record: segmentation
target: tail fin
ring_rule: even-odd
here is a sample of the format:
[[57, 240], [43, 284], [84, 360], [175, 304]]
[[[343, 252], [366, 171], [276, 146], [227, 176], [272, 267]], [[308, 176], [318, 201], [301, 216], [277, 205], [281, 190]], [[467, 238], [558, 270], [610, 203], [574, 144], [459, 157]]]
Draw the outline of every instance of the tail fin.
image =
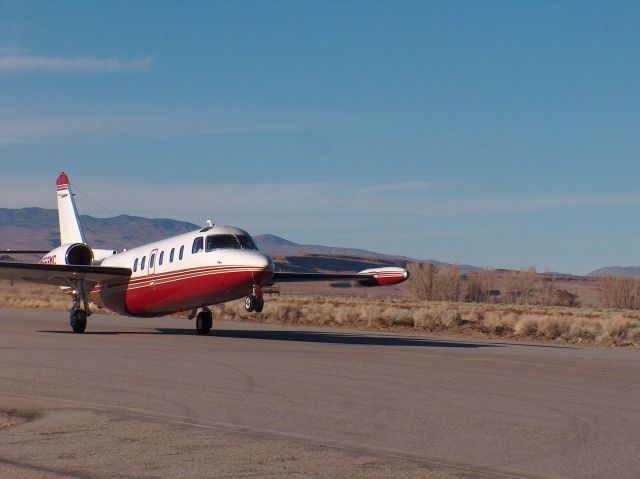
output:
[[57, 198], [59, 221], [61, 244], [78, 243], [82, 243], [86, 244], [85, 236], [78, 215], [68, 176], [63, 171], [58, 177], [56, 182], [57, 188]]

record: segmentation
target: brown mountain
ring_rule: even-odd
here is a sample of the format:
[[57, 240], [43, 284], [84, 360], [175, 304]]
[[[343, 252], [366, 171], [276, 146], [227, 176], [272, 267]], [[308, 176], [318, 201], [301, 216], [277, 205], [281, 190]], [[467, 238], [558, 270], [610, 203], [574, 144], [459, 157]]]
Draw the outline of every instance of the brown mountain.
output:
[[621, 277], [640, 277], [640, 266], [632, 266], [624, 267], [617, 266], [613, 267], [604, 267], [591, 272], [587, 276], [594, 277], [604, 277], [608, 276]]
[[[170, 236], [194, 230], [198, 227], [190, 223], [168, 219], [149, 219], [135, 216], [123, 215], [110, 218], [97, 218], [86, 215], [81, 215], [81, 221], [89, 244], [94, 247], [120, 250], [133, 247]], [[0, 208], [0, 249], [40, 249], [47, 250], [59, 245], [58, 215], [57, 210], [37, 208], [7, 209]]]
[[[383, 266], [403, 266], [412, 259], [407, 257], [388, 255], [365, 250], [314, 245], [301, 245], [271, 234], [254, 236], [259, 248], [274, 257], [279, 269], [310, 272], [317, 271], [357, 271], [368, 268]], [[197, 224], [169, 219], [150, 219], [136, 216], [122, 215], [110, 218], [97, 218], [81, 214], [81, 219], [88, 243], [94, 247], [121, 250], [197, 229]], [[60, 244], [59, 238], [57, 209], [32, 208], [8, 209], [0, 208], [0, 250], [19, 249], [49, 250]]]

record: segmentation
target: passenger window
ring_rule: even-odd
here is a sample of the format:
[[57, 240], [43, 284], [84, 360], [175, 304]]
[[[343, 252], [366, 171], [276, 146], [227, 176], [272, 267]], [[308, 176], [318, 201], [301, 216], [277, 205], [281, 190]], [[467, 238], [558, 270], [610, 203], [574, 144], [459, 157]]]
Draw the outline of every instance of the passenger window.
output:
[[150, 256], [149, 267], [149, 268], [153, 268], [154, 267], [156, 254], [154, 253]]
[[145, 264], [146, 256], [143, 256], [142, 258], [140, 267], [141, 271], [144, 271], [145, 267]]
[[179, 253], [179, 260], [182, 260], [184, 255], [184, 246], [183, 244], [180, 248]]
[[136, 272], [137, 271], [138, 259], [139, 258], [136, 258], [133, 265], [133, 272]]
[[159, 264], [159, 266], [163, 264], [164, 252], [165, 251], [162, 251], [159, 256], [158, 266]]
[[175, 248], [172, 248], [170, 252], [169, 258], [169, 262], [172, 263], [174, 258]]
[[192, 247], [192, 254], [195, 254], [203, 251], [203, 237], [196, 237], [194, 241]]

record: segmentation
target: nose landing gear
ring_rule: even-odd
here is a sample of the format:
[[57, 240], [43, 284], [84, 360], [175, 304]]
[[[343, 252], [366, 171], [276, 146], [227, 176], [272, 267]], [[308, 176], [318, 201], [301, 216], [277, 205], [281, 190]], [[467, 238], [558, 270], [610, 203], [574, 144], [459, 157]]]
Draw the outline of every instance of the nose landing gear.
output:
[[247, 312], [252, 312], [254, 311], [258, 313], [262, 312], [264, 307], [264, 300], [262, 292], [262, 289], [260, 285], [254, 285], [253, 289], [253, 293], [245, 298], [245, 308]]

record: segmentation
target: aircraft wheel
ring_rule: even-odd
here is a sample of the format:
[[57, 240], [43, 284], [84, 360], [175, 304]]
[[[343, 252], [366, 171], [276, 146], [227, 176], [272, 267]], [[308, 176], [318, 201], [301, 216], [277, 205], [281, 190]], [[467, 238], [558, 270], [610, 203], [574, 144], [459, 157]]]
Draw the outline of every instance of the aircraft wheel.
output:
[[264, 298], [261, 296], [257, 296], [256, 299], [254, 310], [258, 313], [262, 312], [264, 307]]
[[84, 333], [86, 328], [87, 318], [86, 312], [82, 309], [74, 309], [70, 315], [70, 324], [74, 333]]
[[196, 327], [198, 335], [209, 335], [212, 328], [212, 316], [211, 312], [203, 311], [198, 314], [196, 320]]
[[255, 310], [256, 306], [256, 297], [252, 295], [251, 296], [247, 296], [245, 300], [245, 308], [247, 312], [251, 312]]

